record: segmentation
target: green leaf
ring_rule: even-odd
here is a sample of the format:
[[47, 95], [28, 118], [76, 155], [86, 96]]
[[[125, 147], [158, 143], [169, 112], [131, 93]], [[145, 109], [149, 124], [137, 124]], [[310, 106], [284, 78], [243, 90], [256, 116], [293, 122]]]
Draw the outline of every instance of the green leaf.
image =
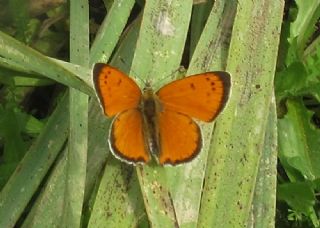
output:
[[[0, 31], [0, 55], [15, 63], [13, 66], [19, 65], [19, 67], [27, 70], [32, 71], [57, 81], [63, 84], [70, 86], [88, 94], [92, 94], [91, 82], [90, 78], [87, 78], [85, 72], [82, 71], [76, 76], [74, 72], [64, 65], [70, 65], [72, 64], [67, 64], [61, 61], [56, 61], [43, 55], [32, 48], [28, 47], [4, 33]], [[78, 71], [80, 67], [76, 65], [73, 65], [73, 68], [78, 68]]]
[[4, 163], [11, 162], [16, 162], [20, 161], [26, 150], [27, 146], [22, 137], [21, 133], [24, 128], [26, 119], [19, 118], [19, 117], [13, 107], [8, 106], [4, 107], [0, 104], [0, 137], [3, 138], [4, 144], [3, 157]]
[[232, 93], [227, 107], [217, 121], [207, 162], [215, 165], [207, 165], [205, 182], [202, 197], [198, 227], [214, 227], [218, 225], [222, 227], [246, 227], [250, 218], [253, 197], [260, 159], [263, 151], [264, 140], [270, 107], [273, 95], [273, 81], [279, 37], [283, 13], [283, 1], [238, 1], [236, 16], [234, 22], [226, 70], [232, 74]]
[[284, 97], [289, 95], [294, 96], [300, 91], [304, 88], [306, 92], [307, 91], [308, 91], [307, 85], [307, 81], [308, 75], [306, 70], [304, 66], [301, 62], [293, 62], [289, 67], [282, 71], [277, 73], [275, 80], [275, 89], [277, 96], [278, 100], [280, 100]]
[[[167, 168], [171, 175], [166, 177], [170, 183], [170, 190], [180, 227], [193, 227], [197, 225], [199, 219], [210, 217], [206, 211], [198, 213], [200, 209], [201, 197], [207, 193], [203, 191], [203, 185], [206, 171], [205, 167], [210, 166], [215, 166], [214, 162], [207, 160], [210, 147], [214, 124], [205, 123], [207, 124], [200, 124], [202, 130], [203, 140], [203, 146], [200, 154], [192, 161], [182, 166]], [[219, 4], [214, 4], [202, 33], [195, 49], [186, 75], [190, 75], [205, 72], [219, 70], [224, 70], [226, 63], [228, 50], [230, 42], [230, 37], [225, 34], [231, 32], [233, 21], [236, 11], [236, 6], [234, 1], [224, 1]]]
[[[89, 97], [82, 92], [74, 88], [70, 88], [69, 99], [69, 117], [70, 119], [68, 143], [67, 168], [66, 177], [67, 179], [64, 197], [65, 202], [63, 210], [63, 216], [60, 224], [65, 227], [80, 227], [84, 197], [86, 175], [86, 171], [88, 147], [88, 111]], [[71, 0], [70, 5], [70, 59], [71, 63], [77, 64], [85, 67], [89, 67], [89, 3], [85, 0]]]
[[289, 41], [291, 44], [296, 37], [298, 57], [301, 57], [306, 46], [307, 41], [309, 40], [311, 36], [314, 32], [316, 28], [315, 24], [320, 16], [320, 2], [317, 0], [307, 0], [309, 1], [301, 0], [296, 0], [296, 3], [298, 7], [298, 13], [295, 21], [291, 24], [290, 29], [290, 34]]
[[309, 95], [313, 96], [320, 101], [320, 81], [317, 77], [318, 73], [311, 74], [307, 71], [309, 71], [306, 67], [302, 62], [293, 62], [289, 67], [282, 71], [276, 74], [275, 83], [275, 89], [278, 102], [285, 98], [290, 97], [302, 96]]
[[69, 123], [68, 115], [66, 115], [66, 111], [68, 108], [68, 103], [67, 94], [62, 99], [54, 112], [50, 117], [43, 130], [37, 139], [30, 148], [19, 165], [6, 184], [0, 193], [0, 227], [14, 227], [17, 221], [38, 188], [42, 180], [45, 176], [55, 160], [58, 153], [64, 144], [67, 136]]
[[[180, 66], [181, 56], [182, 56], [188, 30], [192, 7], [192, 1], [188, 1], [183, 4], [178, 0], [171, 1], [169, 5], [165, 0], [159, 1], [147, 1], [144, 8], [140, 31], [132, 64], [131, 74], [144, 79], [144, 81], [152, 80], [154, 82], [159, 82], [164, 83], [163, 79], [169, 81], [168, 75], [172, 75]], [[150, 224], [155, 227], [175, 227], [180, 223], [184, 223], [184, 213], [177, 208], [177, 215], [175, 214], [174, 203], [170, 193], [170, 184], [176, 177], [175, 170], [165, 170], [163, 167], [155, 166], [151, 164], [141, 167], [137, 167], [137, 172], [145, 205], [146, 210]], [[143, 81], [139, 84], [143, 87]]]
[[30, 37], [27, 36], [28, 26], [29, 21], [28, 6], [28, 2], [24, 1], [14, 0], [10, 0], [9, 3], [9, 8], [11, 13], [11, 17], [14, 22], [14, 24], [16, 28], [16, 38], [21, 41], [25, 43], [31, 42], [30, 41]]
[[[88, 170], [87, 174], [86, 197], [90, 199], [85, 216], [85, 224], [91, 227], [95, 227], [99, 225], [108, 226], [120, 225], [135, 226], [142, 217], [146, 217], [143, 201], [140, 188], [136, 174], [128, 175], [133, 169], [128, 169], [127, 165], [115, 159], [109, 152], [108, 137], [108, 132], [111, 119], [106, 118], [102, 111], [97, 99], [92, 99], [92, 104], [89, 109], [90, 110], [89, 139]], [[129, 27], [123, 36], [117, 48], [111, 61], [112, 66], [115, 66], [127, 73], [129, 72], [136, 44], [138, 37], [141, 20], [135, 20]], [[99, 44], [101, 49], [105, 53], [112, 53], [114, 46], [106, 45], [103, 42]], [[99, 185], [95, 184], [97, 175], [100, 175], [101, 169], [103, 170], [103, 175]], [[95, 57], [99, 59], [104, 56], [95, 55]], [[108, 26], [103, 28], [108, 30]], [[105, 162], [108, 155], [107, 164]], [[109, 197], [110, 200], [104, 200]], [[105, 213], [107, 207], [107, 213]]]
[[190, 27], [190, 58], [191, 58], [201, 35], [204, 27], [206, 23], [214, 2], [212, 1], [206, 1], [199, 4], [194, 5], [193, 7], [191, 20]]
[[[284, 118], [278, 120], [279, 153], [279, 157], [283, 166], [287, 163], [290, 167], [299, 171], [303, 177], [309, 180], [313, 180], [320, 177], [320, 154], [319, 150], [320, 140], [320, 130], [315, 127], [311, 122], [312, 112], [306, 109], [301, 99], [289, 99], [287, 102], [287, 107], [288, 111]], [[297, 177], [293, 175], [289, 176], [294, 181]]]
[[273, 98], [270, 108], [265, 138], [264, 141], [264, 146], [259, 166], [253, 201], [251, 212], [252, 214], [251, 218], [248, 223], [248, 227], [274, 227], [275, 222], [276, 200], [277, 170], [277, 121], [275, 100]]
[[315, 227], [319, 226], [319, 221], [317, 218], [314, 208], [316, 199], [315, 198], [313, 190], [311, 187], [310, 183], [306, 182], [295, 182], [291, 183], [288, 183], [279, 185], [277, 191], [277, 196], [279, 200], [283, 200], [287, 202], [294, 210], [305, 215], [309, 217], [312, 217], [313, 224]]
[[101, 180], [99, 190], [95, 199], [95, 202], [88, 227], [137, 227], [140, 218], [145, 214], [143, 201], [136, 173], [134, 172], [134, 168], [124, 163], [120, 164], [110, 153], [110, 155], [106, 165], [104, 174]]
[[67, 152], [68, 146], [62, 152], [62, 156], [58, 156], [56, 163], [45, 184], [41, 189], [41, 193], [36, 197], [35, 201], [22, 226], [23, 228], [34, 227], [61, 227], [61, 223], [63, 214], [63, 210], [65, 203], [65, 197], [63, 197], [65, 192], [67, 165]]
[[115, 0], [112, 4], [111, 8], [103, 22], [97, 34], [93, 44], [90, 50], [90, 66], [97, 62], [107, 62], [111, 56], [112, 52], [118, 41], [122, 31], [124, 28], [130, 15], [130, 12], [135, 2], [134, 0], [129, 0], [123, 1], [119, 0]]

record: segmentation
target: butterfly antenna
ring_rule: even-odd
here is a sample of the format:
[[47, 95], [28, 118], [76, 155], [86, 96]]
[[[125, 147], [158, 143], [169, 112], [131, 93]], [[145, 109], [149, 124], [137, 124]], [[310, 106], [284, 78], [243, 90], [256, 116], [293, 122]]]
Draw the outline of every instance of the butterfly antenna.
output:
[[134, 73], [135, 77], [141, 81], [139, 82], [142, 82], [145, 86], [146, 82], [142, 77], [141, 77], [133, 70], [131, 65], [127, 64], [125, 60], [119, 56], [120, 61], [129, 69], [130, 69], [130, 71]]
[[165, 81], [169, 78], [171, 78], [172, 80], [172, 76], [175, 76], [178, 71], [179, 73], [177, 74], [179, 75], [174, 78], [173, 79], [178, 79], [182, 78], [185, 74], [186, 72], [186, 68], [185, 70], [184, 66], [181, 66], [179, 67], [175, 70], [169, 74], [162, 78], [158, 81], [157, 80], [157, 84], [158, 84], [162, 85], [164, 81]]

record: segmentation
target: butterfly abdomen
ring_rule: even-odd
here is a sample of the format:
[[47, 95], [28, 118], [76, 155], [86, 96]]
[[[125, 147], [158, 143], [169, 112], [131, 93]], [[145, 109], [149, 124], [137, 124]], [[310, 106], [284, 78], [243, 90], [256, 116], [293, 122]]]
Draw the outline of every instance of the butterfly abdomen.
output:
[[143, 96], [141, 104], [141, 109], [143, 117], [144, 138], [150, 152], [157, 157], [160, 151], [159, 135], [158, 116], [158, 112], [159, 114], [161, 104], [160, 103], [153, 92], [151, 88], [148, 88], [144, 90]]

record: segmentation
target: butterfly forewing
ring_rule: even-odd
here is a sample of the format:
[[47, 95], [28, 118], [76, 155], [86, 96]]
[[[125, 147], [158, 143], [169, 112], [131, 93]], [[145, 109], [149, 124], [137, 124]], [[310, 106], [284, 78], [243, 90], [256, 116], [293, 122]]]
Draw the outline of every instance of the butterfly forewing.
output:
[[202, 142], [200, 129], [198, 125], [189, 117], [183, 114], [168, 110], [164, 110], [166, 111], [161, 112], [159, 116], [160, 145], [159, 164], [167, 164], [176, 165], [190, 160], [196, 156], [200, 151], [202, 146]]
[[143, 121], [141, 112], [137, 109], [131, 109], [126, 111], [125, 111], [115, 117], [112, 124], [109, 139], [109, 143], [113, 153], [115, 154], [115, 156], [129, 163], [133, 163], [142, 162], [146, 163], [150, 160], [150, 156], [145, 145], [144, 137], [143, 132]]
[[191, 76], [170, 83], [161, 88], [157, 93], [158, 96], [164, 109], [172, 110], [198, 119], [203, 121], [210, 122], [219, 114], [225, 105], [227, 99], [228, 99], [230, 87], [230, 75], [226, 72], [210, 72]]
[[110, 117], [115, 115], [128, 109], [137, 108], [140, 102], [141, 98], [141, 91], [137, 84], [128, 76], [117, 69], [108, 65], [102, 63], [98, 63], [94, 65], [93, 74], [93, 80], [94, 84], [98, 97], [106, 115]]

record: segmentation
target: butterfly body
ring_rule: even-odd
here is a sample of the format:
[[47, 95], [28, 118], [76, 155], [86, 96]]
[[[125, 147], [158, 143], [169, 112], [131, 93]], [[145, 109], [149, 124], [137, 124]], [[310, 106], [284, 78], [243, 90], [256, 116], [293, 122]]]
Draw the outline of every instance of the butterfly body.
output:
[[147, 147], [146, 150], [156, 158], [159, 154], [160, 149], [159, 136], [159, 124], [158, 126], [159, 115], [163, 110], [161, 103], [156, 95], [155, 95], [153, 90], [150, 85], [149, 85], [144, 88], [141, 102], [140, 107], [143, 118], [144, 139], [146, 147]]
[[105, 64], [99, 63], [94, 66], [93, 73], [93, 80], [97, 95], [106, 116], [110, 117], [115, 116], [110, 129], [109, 136], [109, 142], [110, 148], [114, 155], [124, 161], [133, 164], [150, 162], [152, 155], [156, 158], [157, 162], [162, 165], [167, 164], [174, 165], [186, 162], [192, 159], [200, 152], [202, 145], [202, 138], [200, 128], [193, 118], [208, 122], [212, 121], [222, 110], [229, 95], [230, 85], [230, 77], [228, 73], [224, 72], [210, 72], [202, 74], [190, 76], [170, 83], [162, 87], [155, 93], [149, 84], [141, 91], [137, 84], [129, 77], [117, 69]]

